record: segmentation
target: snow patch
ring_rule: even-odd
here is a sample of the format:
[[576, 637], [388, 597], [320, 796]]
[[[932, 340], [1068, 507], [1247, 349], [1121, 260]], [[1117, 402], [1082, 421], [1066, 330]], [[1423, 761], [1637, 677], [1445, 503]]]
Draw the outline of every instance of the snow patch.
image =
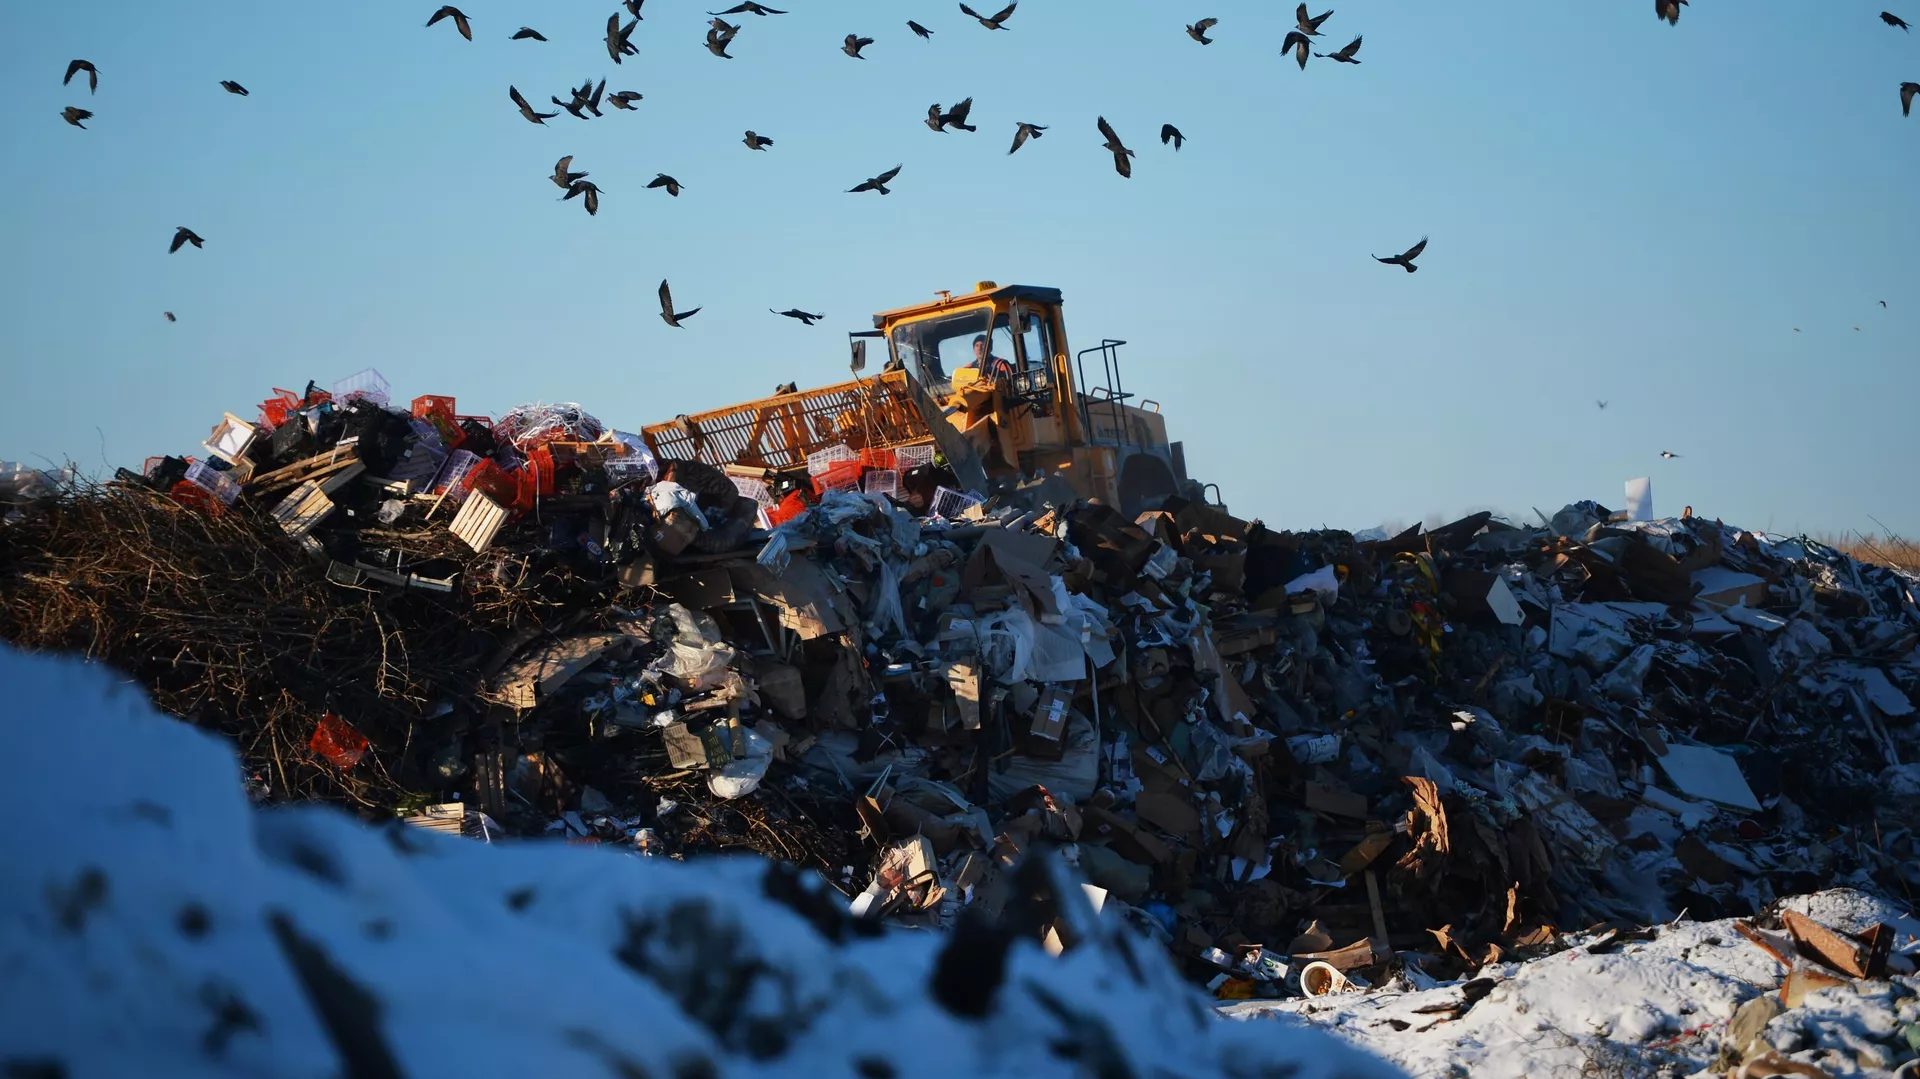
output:
[[56, 1062], [65, 1076], [190, 1075], [334, 1076], [350, 1074], [446, 1075], [1013, 1076], [1274, 1074], [1353, 1079], [1396, 1074], [1371, 1056], [1295, 1021], [1254, 1024], [1221, 1021], [1156, 946], [1113, 924], [1056, 960], [1032, 942], [1016, 942], [983, 1016], [959, 1016], [937, 1002], [929, 984], [949, 936], [904, 930], [859, 935], [844, 916], [845, 900], [816, 878], [785, 876], [757, 857], [714, 858], [689, 864], [542, 841], [481, 843], [394, 824], [370, 828], [328, 807], [252, 808], [233, 755], [222, 741], [154, 711], [141, 695], [98, 667], [0, 649], [9, 778], [0, 787], [0, 861], [0, 1041], [8, 1067]]

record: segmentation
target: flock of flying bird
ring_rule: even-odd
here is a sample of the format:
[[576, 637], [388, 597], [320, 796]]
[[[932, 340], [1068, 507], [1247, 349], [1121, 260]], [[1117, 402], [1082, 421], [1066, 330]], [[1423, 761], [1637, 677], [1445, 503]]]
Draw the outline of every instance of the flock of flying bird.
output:
[[[541, 113], [512, 85], [508, 95], [526, 121], [542, 125], [563, 111], [581, 120], [601, 116], [602, 102], [629, 111], [644, 95], [630, 90], [605, 95], [606, 80], [587, 80], [564, 100], [549, 97], [558, 111]], [[1304, 72], [1310, 56], [1358, 66], [1362, 35], [1329, 54], [1312, 48], [1332, 10], [1311, 16], [1306, 2], [1296, 7], [1296, 24], [1282, 41], [1281, 56], [1291, 55]], [[725, 20], [727, 15], [779, 16], [788, 12], [745, 0], [723, 11], [711, 12], [705, 47], [718, 58], [733, 59], [727, 50], [742, 28]], [[618, 11], [608, 17], [604, 40], [609, 57], [616, 66], [639, 51], [632, 41], [646, 0], [620, 0], [630, 18], [624, 24]], [[559, 158], [551, 178], [564, 192], [563, 201], [580, 198], [588, 215], [597, 215], [601, 190], [582, 172], [571, 171], [572, 155]], [[967, 121], [974, 101], [970, 96], [947, 110], [937, 103], [928, 107], [925, 123], [935, 132], [979, 130]], [[1102, 115], [1095, 123], [1120, 177], [1131, 178], [1134, 155]], [[451, 3], [435, 10], [425, 25], [430, 28], [447, 19], [466, 41], [473, 41], [472, 20]], [[989, 31], [1005, 30], [1019, 3], [1015, 0], [989, 17], [960, 2], [959, 10]], [[848, 189], [849, 193], [874, 192], [885, 196], [903, 167], [897, 165]], [[676, 328], [701, 308], [675, 312], [667, 280], [658, 287], [662, 320]], [[1399, 266], [1411, 275], [1428, 242], [1425, 237], [1398, 256], [1371, 256], [1383, 264]], [[76, 58], [67, 65], [63, 86], [85, 71], [90, 95], [98, 92], [99, 72], [91, 61]], [[1047, 126], [1018, 120], [1008, 155], [1047, 130]], [[1208, 16], [1184, 27], [1188, 37], [1204, 46], [1215, 40], [1207, 35], [1221, 20]], [[1653, 0], [1657, 18], [1674, 26], [1688, 0]], [[199, 249], [205, 241], [192, 230], [180, 225], [168, 248], [170, 254], [189, 244]], [[663, 172], [645, 186], [677, 198], [683, 188], [679, 181]], [[865, 59], [861, 51], [876, 39], [848, 33], [841, 48], [848, 57]], [[1162, 124], [1159, 141], [1179, 151], [1186, 138], [1173, 124]], [[1903, 116], [1909, 116], [1920, 82], [1905, 81], [1899, 91]], [[68, 124], [83, 129], [92, 111], [68, 105], [61, 115]], [[750, 150], [765, 151], [775, 140], [748, 129], [742, 141]], [[811, 325], [825, 316], [791, 309], [771, 312]], [[509, 39], [547, 42], [547, 38], [536, 29], [522, 25]], [[1890, 27], [1910, 31], [1908, 22], [1885, 10], [1878, 17]], [[234, 80], [219, 80], [219, 85], [230, 94], [246, 97], [250, 91]], [[920, 39], [931, 40], [934, 31], [910, 19], [906, 27]], [[164, 312], [168, 322], [176, 321], [173, 312]]]

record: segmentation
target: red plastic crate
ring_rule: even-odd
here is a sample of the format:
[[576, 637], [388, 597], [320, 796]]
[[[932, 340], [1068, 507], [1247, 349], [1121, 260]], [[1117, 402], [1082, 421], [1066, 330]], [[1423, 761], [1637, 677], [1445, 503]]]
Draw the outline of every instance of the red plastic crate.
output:
[[545, 446], [540, 446], [529, 453], [523, 466], [513, 474], [516, 480], [516, 494], [513, 502], [514, 508], [523, 512], [531, 510], [539, 497], [551, 497], [556, 491], [554, 462], [550, 450]]
[[277, 387], [273, 388], [274, 395], [259, 404], [260, 415], [264, 424], [269, 427], [277, 427], [284, 423], [291, 412], [301, 407], [302, 403], [300, 397], [291, 390]]
[[218, 498], [201, 486], [185, 480], [180, 480], [168, 492], [170, 498], [185, 507], [203, 512], [210, 516], [221, 516], [228, 508], [220, 502]]
[[828, 490], [833, 489], [857, 488], [867, 466], [858, 460], [837, 463], [813, 478], [814, 493], [822, 495]]
[[516, 476], [500, 468], [498, 464], [489, 459], [484, 459], [468, 473], [465, 486], [469, 491], [479, 491], [503, 506], [513, 505], [518, 498], [519, 484]]
[[794, 491], [778, 504], [766, 511], [769, 520], [776, 528], [798, 516], [810, 507], [802, 492]]
[[868, 468], [880, 470], [892, 470], [897, 468], [896, 455], [892, 449], [861, 449], [859, 461]]
[[465, 440], [465, 434], [458, 425], [455, 410], [455, 398], [448, 396], [424, 395], [414, 399], [411, 404], [412, 415], [432, 425], [438, 433], [443, 446], [449, 449], [456, 448]]
[[455, 415], [455, 398], [451, 396], [433, 395], [422, 395], [412, 400], [411, 405], [412, 414], [417, 418], [425, 418], [431, 415], [444, 415], [451, 420]]

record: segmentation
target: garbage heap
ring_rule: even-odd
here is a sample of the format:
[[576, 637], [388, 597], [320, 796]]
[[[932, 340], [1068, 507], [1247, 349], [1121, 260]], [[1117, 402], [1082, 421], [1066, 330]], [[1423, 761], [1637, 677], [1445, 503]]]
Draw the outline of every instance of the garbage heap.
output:
[[820, 870], [862, 917], [948, 927], [1029, 849], [1060, 847], [1091, 889], [1224, 997], [1273, 996], [1368, 984], [1412, 963], [1434, 977], [1550, 950], [1594, 925], [1751, 914], [1778, 896], [1845, 883], [1898, 895], [1920, 881], [1919, 576], [1862, 563], [1810, 540], [1767, 537], [1695, 517], [1640, 522], [1585, 501], [1532, 528], [1478, 514], [1436, 530], [1284, 532], [1179, 498], [1131, 517], [1043, 476], [994, 493], [962, 492], [942, 464], [849, 445], [790, 475], [657, 459], [643, 439], [609, 429], [578, 406], [526, 406], [490, 422], [429, 396], [400, 409], [360, 376], [330, 393], [279, 391], [254, 422], [227, 415], [198, 460], [162, 457], [99, 488], [43, 476], [17, 486], [0, 533], [0, 636], [27, 647], [83, 650], [133, 673], [168, 711], [233, 737], [261, 797], [318, 797], [481, 837], [551, 833], [654, 855], [744, 848]]

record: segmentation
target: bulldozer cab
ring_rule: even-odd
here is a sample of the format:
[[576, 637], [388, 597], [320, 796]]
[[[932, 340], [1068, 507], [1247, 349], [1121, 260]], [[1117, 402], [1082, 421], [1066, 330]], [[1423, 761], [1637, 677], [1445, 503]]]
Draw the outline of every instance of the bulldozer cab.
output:
[[877, 314], [873, 324], [887, 337], [892, 366], [904, 371], [938, 401], [983, 381], [992, 380], [1003, 393], [1042, 414], [1050, 414], [1071, 399], [1071, 379], [1056, 376], [1062, 354], [1055, 344], [1064, 340], [1059, 327], [1060, 291], [1030, 286], [998, 287], [986, 281], [973, 293], [956, 297], [946, 292], [935, 302]]
[[[1156, 402], [1133, 406], [1122, 384], [1118, 349], [1124, 342], [1109, 339], [1078, 354], [1069, 350], [1059, 289], [981, 282], [968, 294], [942, 293], [937, 301], [876, 314], [873, 325], [887, 337], [892, 367], [905, 372], [940, 415], [928, 415], [930, 427], [948, 426], [965, 435], [986, 476], [999, 482], [1048, 472], [1062, 475], [1080, 496], [1099, 498], [1133, 515], [1187, 489], [1181, 445], [1170, 442]], [[1100, 385], [1086, 388], [1087, 356], [1098, 352]]]

